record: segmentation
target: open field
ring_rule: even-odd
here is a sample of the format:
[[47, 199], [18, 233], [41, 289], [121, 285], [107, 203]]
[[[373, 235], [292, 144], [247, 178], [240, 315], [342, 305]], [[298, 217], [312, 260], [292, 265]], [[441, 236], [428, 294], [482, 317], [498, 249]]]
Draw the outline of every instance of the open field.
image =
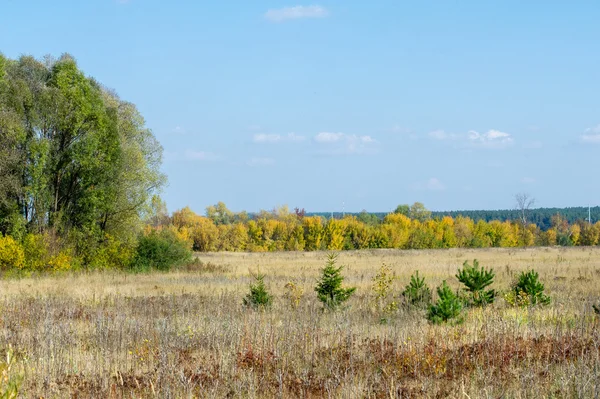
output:
[[[325, 253], [213, 253], [197, 255], [201, 263], [174, 272], [140, 275], [106, 272], [0, 281], [0, 349], [12, 348], [15, 359], [7, 376], [22, 376], [21, 393], [24, 397], [164, 397], [379, 397], [461, 397], [479, 398], [600, 397], [600, 327], [591, 305], [600, 302], [600, 248], [558, 248], [415, 251], [378, 250], [340, 253], [339, 260], [345, 267], [346, 284], [359, 287], [348, 306], [335, 313], [323, 312], [313, 290]], [[383, 325], [371, 291], [372, 278], [384, 262], [395, 272], [394, 292], [397, 296], [417, 268], [432, 288], [446, 278], [452, 287], [459, 288], [454, 274], [464, 261], [475, 259], [496, 271], [495, 289], [506, 291], [518, 271], [535, 268], [553, 301], [547, 308], [512, 308], [500, 297], [491, 308], [465, 311], [465, 322], [457, 326], [433, 326], [425, 320], [424, 313], [400, 309]], [[241, 304], [250, 282], [249, 269], [265, 272], [267, 285], [276, 298], [272, 308], [264, 312], [249, 310]], [[285, 296], [285, 284], [293, 279], [305, 292], [296, 309]]]

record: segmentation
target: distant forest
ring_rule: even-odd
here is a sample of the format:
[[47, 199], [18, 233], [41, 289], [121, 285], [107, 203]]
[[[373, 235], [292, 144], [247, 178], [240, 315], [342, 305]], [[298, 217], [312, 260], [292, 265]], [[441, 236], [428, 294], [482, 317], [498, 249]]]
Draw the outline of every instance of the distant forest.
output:
[[[567, 208], [544, 208], [530, 209], [527, 213], [528, 222], [536, 224], [541, 230], [545, 231], [552, 227], [551, 221], [551, 217], [558, 214], [570, 224], [580, 221], [588, 221], [588, 207], [571, 207]], [[487, 222], [494, 220], [502, 221], [510, 221], [519, 220], [519, 210], [515, 209], [508, 209], [506, 210], [471, 210], [449, 211], [431, 211], [431, 217], [440, 219], [445, 216], [449, 216], [453, 218], [460, 216], [468, 217], [472, 219], [476, 222], [480, 220]], [[385, 212], [371, 212], [363, 211], [358, 213], [324, 212], [306, 213], [307, 216], [317, 216], [341, 218], [345, 215], [349, 215], [356, 216], [359, 220], [372, 224], [382, 223], [384, 218], [389, 213]], [[600, 207], [596, 206], [590, 208], [592, 224], [600, 220]]]

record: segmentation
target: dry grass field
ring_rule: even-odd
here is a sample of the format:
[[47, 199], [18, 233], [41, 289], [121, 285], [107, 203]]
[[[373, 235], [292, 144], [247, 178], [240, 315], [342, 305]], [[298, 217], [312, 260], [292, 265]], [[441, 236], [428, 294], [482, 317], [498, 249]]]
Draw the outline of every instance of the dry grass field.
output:
[[[345, 284], [358, 287], [356, 294], [337, 312], [323, 312], [313, 289], [326, 253], [218, 253], [197, 255], [200, 262], [179, 271], [136, 275], [113, 272], [98, 272], [0, 281], [0, 354], [12, 353], [12, 361], [0, 364], [1, 384], [20, 379], [20, 397], [52, 398], [75, 397], [83, 398], [294, 397], [388, 398], [405, 397], [518, 398], [600, 397], [600, 327], [591, 305], [600, 302], [600, 248], [538, 248], [528, 249], [412, 251], [381, 250], [340, 253], [339, 263], [344, 265]], [[454, 288], [460, 287], [454, 275], [464, 261], [476, 259], [497, 272], [493, 288], [506, 292], [517, 273], [530, 268], [537, 270], [553, 302], [545, 308], [514, 308], [500, 297], [492, 307], [466, 310], [463, 325], [430, 325], [421, 312], [399, 308], [384, 325], [373, 301], [372, 278], [384, 262], [395, 272], [394, 295], [399, 295], [414, 270], [419, 270], [433, 290], [444, 278]], [[260, 269], [275, 299], [271, 310], [257, 311], [243, 307], [242, 300], [251, 281], [249, 271]], [[296, 308], [286, 296], [285, 284], [292, 280], [305, 291]]]

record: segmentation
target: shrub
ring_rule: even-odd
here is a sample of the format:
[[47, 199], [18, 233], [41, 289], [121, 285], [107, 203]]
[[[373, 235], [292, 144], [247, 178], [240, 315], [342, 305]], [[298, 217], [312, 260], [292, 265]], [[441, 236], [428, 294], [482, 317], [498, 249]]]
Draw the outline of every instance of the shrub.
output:
[[101, 243], [94, 248], [88, 260], [88, 266], [95, 269], [105, 269], [114, 268], [123, 269], [127, 267], [131, 264], [135, 252], [135, 242], [132, 240], [122, 240], [112, 235], [105, 234]]
[[427, 317], [432, 323], [437, 324], [445, 323], [452, 320], [455, 324], [462, 322], [462, 318], [459, 317], [462, 309], [462, 303], [458, 297], [450, 288], [444, 280], [441, 286], [437, 288], [438, 299], [436, 303], [429, 306]]
[[487, 287], [493, 283], [495, 275], [492, 269], [486, 270], [483, 267], [479, 268], [479, 263], [477, 259], [474, 259], [472, 267], [466, 260], [463, 264], [463, 268], [458, 270], [456, 277], [465, 286], [464, 290], [470, 293], [467, 300], [469, 305], [476, 306], [482, 306], [493, 303], [496, 295], [496, 293], [494, 289], [486, 290]]
[[25, 269], [32, 271], [39, 271], [46, 270], [50, 255], [47, 241], [44, 235], [38, 234], [27, 234], [24, 239], [23, 245], [25, 256]]
[[392, 290], [392, 285], [395, 277], [392, 273], [391, 268], [385, 264], [383, 264], [377, 274], [373, 277], [372, 281], [373, 283], [372, 290], [375, 295], [375, 300], [377, 307], [385, 312], [391, 312], [397, 310], [398, 306], [397, 302], [393, 300], [388, 302], [388, 299]]
[[302, 298], [304, 294], [304, 290], [297, 282], [293, 281], [289, 281], [285, 286], [286, 291], [284, 297], [288, 300], [289, 304], [292, 309], [296, 309], [299, 305]]
[[272, 303], [273, 296], [268, 293], [265, 285], [264, 280], [265, 275], [258, 272], [256, 274], [252, 274], [255, 280], [255, 284], [250, 284], [250, 291], [244, 299], [243, 301], [244, 305], [251, 307], [258, 308], [264, 308], [269, 307]]
[[165, 271], [170, 269], [174, 266], [180, 265], [191, 260], [192, 253], [187, 242], [181, 239], [173, 232], [169, 230], [163, 230], [159, 231], [153, 231], [146, 235], [140, 237], [136, 248], [134, 257], [130, 268], [141, 271], [146, 271], [152, 269], [156, 269]]
[[335, 309], [349, 298], [355, 291], [357, 287], [342, 288], [342, 284], [344, 277], [340, 274], [344, 266], [336, 267], [337, 258], [337, 254], [331, 253], [327, 255], [326, 265], [322, 270], [322, 275], [315, 288], [319, 299], [328, 309]]
[[532, 270], [524, 272], [521, 272], [510, 293], [505, 297], [510, 304], [520, 306], [527, 306], [540, 304], [545, 305], [549, 304], [551, 300], [550, 297], [544, 294], [545, 287], [539, 280], [539, 274]]
[[15, 240], [9, 236], [3, 237], [0, 233], [0, 270], [4, 270], [3, 271], [15, 268], [18, 269], [22, 269], [25, 264], [25, 254], [22, 246]]
[[430, 288], [425, 283], [425, 279], [419, 277], [419, 273], [417, 270], [411, 277], [410, 283], [406, 286], [402, 294], [406, 304], [419, 308], [426, 308], [430, 305], [432, 297]]

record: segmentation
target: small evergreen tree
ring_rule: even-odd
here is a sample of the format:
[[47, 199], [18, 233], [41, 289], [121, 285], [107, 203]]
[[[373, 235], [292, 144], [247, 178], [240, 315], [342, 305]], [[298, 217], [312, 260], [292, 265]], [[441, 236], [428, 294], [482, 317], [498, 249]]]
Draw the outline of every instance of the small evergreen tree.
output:
[[355, 291], [357, 287], [342, 288], [342, 284], [344, 277], [340, 274], [344, 266], [336, 267], [337, 258], [337, 254], [333, 253], [327, 255], [326, 265], [322, 270], [322, 275], [315, 288], [319, 299], [326, 307], [333, 310], [348, 299]]
[[246, 296], [243, 301], [244, 305], [255, 308], [264, 308], [269, 307], [272, 303], [273, 296], [268, 293], [265, 285], [264, 280], [265, 275], [258, 272], [256, 274], [252, 274], [255, 280], [255, 284], [250, 284], [250, 292]]
[[536, 271], [531, 270], [526, 272], [521, 272], [515, 284], [513, 286], [512, 293], [517, 299], [516, 304], [523, 306], [540, 304], [545, 305], [549, 304], [551, 300], [550, 297], [544, 294], [545, 287], [539, 280], [539, 275]]
[[419, 278], [419, 273], [417, 270], [411, 277], [410, 283], [406, 286], [402, 294], [407, 304], [419, 308], [426, 308], [431, 302], [432, 297], [430, 288], [425, 284], [425, 280], [423, 277]]
[[492, 269], [486, 270], [482, 267], [480, 269], [478, 260], [474, 259], [472, 267], [466, 260], [463, 264], [463, 268], [458, 270], [456, 277], [459, 281], [465, 285], [464, 290], [469, 293], [468, 301], [469, 305], [478, 306], [482, 306], [493, 303], [496, 295], [495, 289], [486, 290], [487, 287], [493, 283], [495, 275]]
[[462, 304], [458, 296], [450, 289], [445, 280], [441, 284], [437, 289], [438, 299], [436, 303], [429, 306], [427, 317], [428, 320], [435, 324], [439, 324], [447, 322], [451, 320], [457, 319], [453, 322], [458, 323], [462, 322], [462, 318], [459, 318], [462, 308]]

